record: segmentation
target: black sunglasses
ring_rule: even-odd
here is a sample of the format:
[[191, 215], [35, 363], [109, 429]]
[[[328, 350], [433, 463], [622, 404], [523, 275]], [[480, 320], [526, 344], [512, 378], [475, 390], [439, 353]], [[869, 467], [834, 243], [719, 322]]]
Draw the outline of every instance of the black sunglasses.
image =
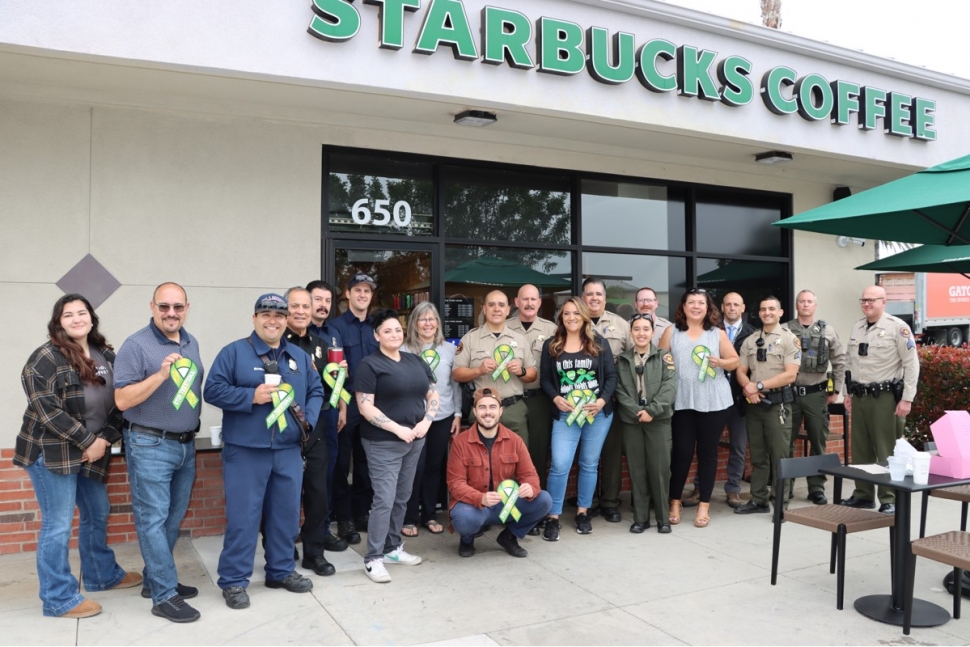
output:
[[633, 315], [629, 320], [630, 324], [638, 320], [646, 320], [653, 324], [655, 323], [654, 317], [649, 314], [638, 314]]
[[687, 290], [686, 294], [690, 295], [697, 294], [702, 294], [706, 295], [707, 293], [706, 289], [700, 288], [692, 288], [688, 290]]

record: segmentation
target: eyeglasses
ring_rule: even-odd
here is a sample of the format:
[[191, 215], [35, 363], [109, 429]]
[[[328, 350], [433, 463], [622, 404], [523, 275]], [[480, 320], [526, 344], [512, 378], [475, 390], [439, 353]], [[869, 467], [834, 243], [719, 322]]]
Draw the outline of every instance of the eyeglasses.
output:
[[436, 323], [437, 323], [437, 319], [433, 317], [428, 317], [426, 318], [422, 318], [417, 320], [417, 323], [421, 324]]
[[180, 304], [156, 303], [155, 306], [162, 312], [168, 312], [170, 309], [177, 313], [183, 313], [186, 307], [186, 304]]
[[658, 299], [654, 298], [644, 298], [640, 299], [636, 299], [636, 303], [656, 303]]
[[860, 304], [865, 305], [871, 305], [880, 300], [885, 300], [885, 297], [879, 297], [877, 298], [860, 298], [859, 300]]

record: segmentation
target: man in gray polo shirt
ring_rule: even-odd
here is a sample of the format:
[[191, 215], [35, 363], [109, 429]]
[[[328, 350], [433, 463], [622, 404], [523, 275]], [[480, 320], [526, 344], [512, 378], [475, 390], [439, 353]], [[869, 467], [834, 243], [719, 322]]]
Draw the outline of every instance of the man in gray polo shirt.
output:
[[201, 615], [183, 600], [197, 596], [198, 589], [178, 583], [173, 551], [188, 505], [195, 476], [195, 453], [194, 438], [200, 423], [203, 369], [197, 340], [182, 328], [190, 307], [184, 289], [175, 283], [164, 283], [156, 288], [150, 306], [152, 318], [146, 327], [131, 335], [118, 351], [114, 369], [115, 403], [124, 413], [124, 440], [126, 448], [135, 525], [145, 566], [143, 597], [152, 597], [152, 614], [180, 623], [196, 621]]

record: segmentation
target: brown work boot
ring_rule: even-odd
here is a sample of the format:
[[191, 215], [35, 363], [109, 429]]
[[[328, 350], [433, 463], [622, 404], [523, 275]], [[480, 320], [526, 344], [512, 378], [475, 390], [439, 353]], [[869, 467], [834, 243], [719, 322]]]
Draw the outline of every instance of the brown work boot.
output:
[[93, 600], [85, 599], [79, 604], [61, 616], [59, 617], [77, 619], [91, 617], [99, 614], [102, 610], [102, 606]]
[[740, 507], [744, 503], [741, 498], [739, 493], [730, 492], [726, 494], [727, 505], [733, 509]]
[[684, 507], [692, 507], [697, 506], [700, 501], [700, 493], [698, 488], [694, 488], [693, 490], [689, 492], [685, 491], [681, 499], [681, 502]]
[[112, 590], [117, 589], [123, 589], [135, 587], [141, 585], [143, 581], [143, 576], [139, 573], [131, 572], [127, 572], [124, 576], [116, 585], [112, 587]]

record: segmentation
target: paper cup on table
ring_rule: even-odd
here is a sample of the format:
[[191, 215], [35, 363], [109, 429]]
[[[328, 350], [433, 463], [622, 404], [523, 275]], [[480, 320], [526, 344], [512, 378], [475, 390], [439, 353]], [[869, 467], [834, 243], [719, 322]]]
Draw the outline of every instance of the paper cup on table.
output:
[[275, 386], [280, 386], [282, 378], [280, 374], [274, 374], [266, 373], [264, 376], [264, 383]]
[[888, 459], [888, 464], [891, 480], [896, 481], [902, 481], [905, 479], [907, 462], [905, 458], [901, 457], [891, 456]]
[[913, 480], [916, 485], [924, 485], [928, 483], [929, 470], [930, 466], [930, 454], [926, 452], [918, 452], [913, 459]]
[[212, 446], [216, 447], [222, 445], [222, 426], [211, 426], [210, 429], [210, 437]]

